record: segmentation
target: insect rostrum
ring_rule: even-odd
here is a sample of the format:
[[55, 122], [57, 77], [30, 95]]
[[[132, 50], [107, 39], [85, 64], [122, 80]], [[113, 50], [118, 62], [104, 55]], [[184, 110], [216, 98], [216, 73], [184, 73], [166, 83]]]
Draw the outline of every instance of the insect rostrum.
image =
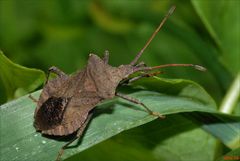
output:
[[[143, 52], [150, 43], [167, 19], [172, 13], [176, 7], [172, 7], [162, 21], [156, 30], [147, 42], [146, 44], [131, 63], [126, 65], [121, 65], [118, 67], [113, 67], [108, 64], [109, 55], [107, 51], [102, 59], [94, 54], [89, 54], [89, 58], [86, 67], [72, 75], [68, 75], [55, 67], [50, 67], [49, 72], [55, 73], [57, 77], [51, 80], [47, 80], [39, 99], [37, 102], [37, 107], [34, 116], [34, 127], [43, 134], [63, 136], [71, 134], [77, 131], [76, 137], [71, 141], [62, 147], [57, 158], [59, 160], [64, 148], [81, 136], [85, 128], [92, 116], [92, 113], [97, 104], [105, 100], [118, 96], [129, 101], [136, 103], [143, 106], [149, 114], [163, 118], [161, 114], [152, 111], [142, 103], [135, 99], [122, 94], [116, 91], [117, 87], [130, 83], [143, 77], [147, 77], [159, 74], [159, 72], [149, 73], [149, 71], [170, 66], [191, 66], [199, 70], [204, 70], [204, 68], [200, 66], [191, 64], [169, 64], [152, 67], [148, 67], [142, 62], [138, 63], [138, 61]], [[135, 73], [142, 73], [134, 78], [129, 77], [129, 76]]]

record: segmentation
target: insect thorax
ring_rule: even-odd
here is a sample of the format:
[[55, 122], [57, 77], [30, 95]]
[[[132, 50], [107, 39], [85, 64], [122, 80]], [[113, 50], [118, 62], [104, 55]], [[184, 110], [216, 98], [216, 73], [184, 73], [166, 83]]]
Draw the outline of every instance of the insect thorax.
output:
[[102, 59], [95, 55], [91, 55], [91, 56], [88, 61], [87, 70], [87, 74], [89, 79], [91, 79], [95, 86], [98, 93], [100, 97], [105, 98], [111, 98], [115, 96], [115, 91], [120, 81], [127, 77], [128, 77], [128, 75], [132, 73], [132, 67], [129, 65], [122, 65], [118, 67], [113, 67], [105, 63], [104, 63]]

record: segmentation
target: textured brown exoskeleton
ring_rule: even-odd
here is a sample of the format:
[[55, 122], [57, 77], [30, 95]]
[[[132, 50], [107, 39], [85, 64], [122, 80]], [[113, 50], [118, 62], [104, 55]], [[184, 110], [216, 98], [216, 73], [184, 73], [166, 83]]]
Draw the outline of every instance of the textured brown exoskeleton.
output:
[[[150, 115], [156, 116], [163, 118], [161, 114], [152, 111], [139, 101], [119, 93], [116, 90], [117, 87], [134, 81], [143, 77], [152, 76], [157, 74], [160, 72], [152, 73], [147, 73], [150, 71], [169, 66], [191, 66], [200, 70], [205, 69], [201, 66], [190, 64], [169, 64], [147, 68], [143, 62], [137, 63], [144, 50], [150, 43], [162, 26], [168, 17], [174, 11], [175, 7], [173, 6], [169, 11], [141, 51], [137, 55], [133, 61], [127, 65], [121, 65], [118, 67], [113, 67], [107, 64], [109, 55], [106, 51], [103, 60], [96, 55], [90, 53], [88, 62], [85, 68], [73, 75], [67, 75], [56, 67], [51, 67], [48, 71], [54, 73], [58, 76], [51, 80], [47, 80], [39, 99], [37, 102], [37, 106], [34, 117], [34, 127], [43, 134], [61, 136], [65, 136], [73, 133], [77, 131], [76, 137], [65, 145], [61, 149], [57, 158], [59, 160], [64, 148], [65, 148], [76, 139], [80, 137], [92, 116], [92, 111], [96, 106], [99, 103], [107, 99], [110, 99], [117, 96], [135, 103], [142, 105]], [[128, 76], [137, 72], [141, 72], [139, 76], [131, 78]]]

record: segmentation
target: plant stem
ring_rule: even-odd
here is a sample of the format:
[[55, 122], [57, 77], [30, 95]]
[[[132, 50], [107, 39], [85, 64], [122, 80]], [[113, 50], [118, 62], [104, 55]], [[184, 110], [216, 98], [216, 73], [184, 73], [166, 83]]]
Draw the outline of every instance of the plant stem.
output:
[[220, 107], [220, 111], [224, 113], [230, 114], [232, 113], [235, 106], [238, 100], [240, 93], [240, 73], [238, 73], [235, 79], [229, 89], [222, 102]]

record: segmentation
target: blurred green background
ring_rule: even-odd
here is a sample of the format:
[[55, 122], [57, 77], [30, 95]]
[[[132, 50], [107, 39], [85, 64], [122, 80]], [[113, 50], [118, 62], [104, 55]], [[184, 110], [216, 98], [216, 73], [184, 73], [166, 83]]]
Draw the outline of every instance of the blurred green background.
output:
[[[81, 69], [85, 65], [90, 52], [95, 53], [101, 57], [106, 49], [110, 51], [110, 64], [116, 66], [129, 63], [134, 57], [137, 52], [142, 48], [149, 37], [155, 29], [171, 5], [175, 4], [177, 7], [175, 12], [167, 22], [163, 28], [145, 52], [141, 59], [145, 61], [147, 65], [151, 66], [169, 63], [193, 63], [205, 66], [209, 71], [202, 73], [185, 67], [163, 69], [166, 73], [161, 77], [176, 78], [184, 78], [193, 80], [201, 84], [214, 97], [218, 104], [220, 103], [231, 83], [239, 70], [239, 20], [239, 1], [235, 0], [226, 1], [224, 0], [210, 0], [176, 1], [160, 0], [140, 1], [136, 0], [130, 1], [122, 0], [113, 1], [107, 0], [98, 1], [60, 0], [44, 0], [40, 1], [30, 0], [18, 1], [20, 0], [0, 0], [0, 48], [9, 59], [17, 63], [27, 67], [39, 68], [45, 71], [51, 66], [56, 66], [68, 73], [72, 73], [77, 70]], [[6, 102], [6, 96], [1, 91], [1, 103]]]

